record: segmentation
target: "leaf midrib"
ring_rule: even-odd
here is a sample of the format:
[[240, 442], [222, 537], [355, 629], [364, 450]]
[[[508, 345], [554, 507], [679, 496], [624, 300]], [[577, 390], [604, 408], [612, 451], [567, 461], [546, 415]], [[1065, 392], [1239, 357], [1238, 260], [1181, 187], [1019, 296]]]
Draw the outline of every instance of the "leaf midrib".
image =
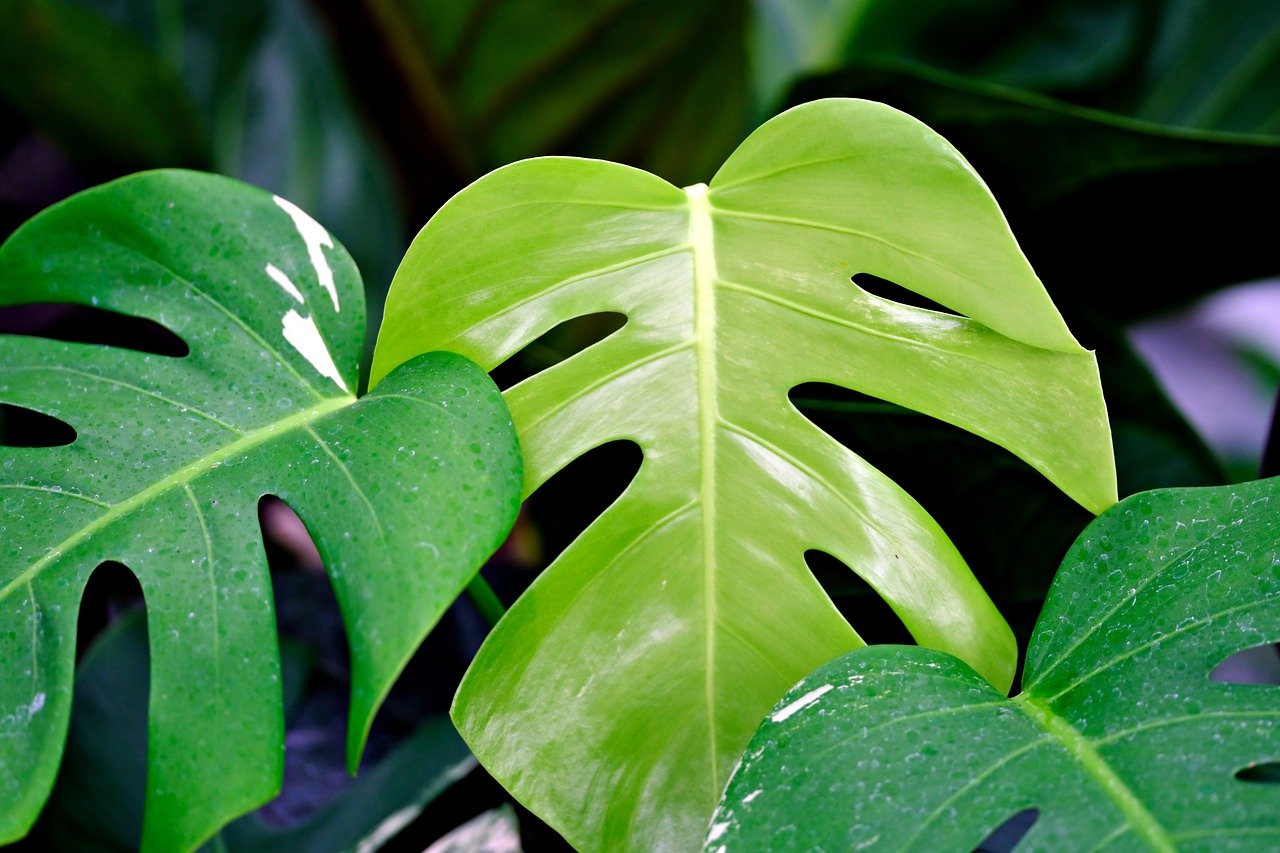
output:
[[707, 708], [709, 761], [712, 801], [718, 801], [726, 780], [721, 780], [718, 757], [715, 706], [716, 546], [716, 501], [715, 486], [716, 434], [720, 420], [717, 391], [715, 286], [717, 277], [713, 226], [707, 185], [698, 184], [685, 188], [689, 209], [689, 242], [693, 256], [694, 323], [699, 433], [699, 503], [701, 507], [705, 648], [706, 661], [705, 700]]
[[1177, 849], [1167, 831], [1143, 804], [1133, 791], [1097, 751], [1092, 741], [1049, 707], [1024, 692], [1010, 701], [1072, 757], [1077, 765], [1083, 769], [1116, 806], [1136, 835], [1146, 842], [1151, 849], [1171, 853]]
[[357, 400], [353, 395], [343, 395], [338, 397], [329, 398], [310, 408], [243, 434], [237, 439], [191, 462], [162, 478], [124, 500], [114, 504], [102, 514], [70, 535], [16, 576], [0, 590], [0, 602], [5, 601], [14, 590], [30, 582], [49, 565], [88, 537], [169, 490], [187, 485], [197, 477], [223, 462], [289, 431], [306, 426], [332, 412], [349, 406]]

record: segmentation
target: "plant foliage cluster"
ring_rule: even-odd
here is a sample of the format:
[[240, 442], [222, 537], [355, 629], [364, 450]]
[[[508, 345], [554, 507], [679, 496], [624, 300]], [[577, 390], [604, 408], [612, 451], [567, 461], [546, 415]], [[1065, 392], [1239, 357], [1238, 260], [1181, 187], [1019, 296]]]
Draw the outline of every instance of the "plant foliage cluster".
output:
[[[103, 182], [35, 214], [0, 246], [0, 644], [0, 839], [75, 849], [361, 849], [440, 838], [438, 850], [565, 841], [580, 849], [959, 847], [1214, 849], [1277, 845], [1277, 688], [1229, 675], [1223, 661], [1280, 641], [1280, 480], [1227, 475], [1127, 344], [1126, 327], [1234, 283], [1280, 273], [1267, 222], [1248, 202], [1280, 191], [1275, 4], [1120, 0], [878, 2], [433, 2], [0, 0], [0, 99], [10, 163], [44, 163], [67, 191]], [[147, 606], [91, 623], [104, 564], [130, 571]], [[44, 203], [4, 192], [4, 213], [14, 226]], [[355, 781], [294, 784], [349, 769]]]

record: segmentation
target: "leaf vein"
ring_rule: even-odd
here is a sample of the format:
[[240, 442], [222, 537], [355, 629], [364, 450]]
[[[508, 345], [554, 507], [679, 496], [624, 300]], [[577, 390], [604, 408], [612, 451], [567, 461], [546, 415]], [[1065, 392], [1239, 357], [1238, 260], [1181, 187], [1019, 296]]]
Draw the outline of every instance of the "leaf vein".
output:
[[95, 499], [81, 493], [53, 487], [33, 484], [0, 484], [0, 489], [29, 490], [77, 499], [105, 509], [111, 508], [112, 504]]
[[1230, 614], [1254, 608], [1272, 605], [1273, 599], [1269, 597], [1211, 613], [1202, 618], [1139, 645], [1109, 660], [1102, 665], [1086, 673], [1045, 700], [1050, 703], [1108, 669], [1158, 644], [1180, 635], [1212, 624], [1213, 619]]
[[211, 641], [215, 691], [221, 693], [221, 679], [218, 592], [216, 580], [213, 545], [205, 515], [200, 507], [193, 489], [189, 483], [183, 483], [182, 488], [199, 524], [205, 550], [206, 568], [210, 597], [210, 611], [212, 623], [212, 637]]
[[1001, 768], [1023, 754], [1043, 745], [1051, 740], [1051, 736], [1047, 733], [1037, 737], [1020, 747], [1008, 753], [976, 775], [931, 811], [919, 825], [916, 830], [902, 845], [902, 849], [908, 849], [924, 833], [928, 826], [940, 817], [945, 810], [969, 791], [978, 786]]
[[122, 380], [58, 365], [25, 365], [21, 366], [0, 366], [0, 372], [39, 372], [43, 371], [69, 373], [102, 383], [120, 386], [199, 416], [238, 435], [243, 435], [244, 431], [195, 406], [168, 397]]
[[1158, 566], [1118, 601], [1054, 659], [1037, 672], [1034, 679], [1028, 686], [1030, 688], [1042, 682], [1046, 676], [1060, 665], [1071, 653], [1108, 623], [1117, 612], [1166, 571], [1185, 562], [1232, 529], [1224, 524], [1190, 548]]
[[328, 398], [314, 407], [244, 434], [241, 438], [189, 463], [137, 492], [126, 500], [113, 504], [111, 508], [52, 547], [0, 588], [0, 602], [6, 600], [16, 588], [32, 579], [69, 549], [139, 506], [173, 488], [191, 480], [239, 453], [244, 452], [305, 423], [350, 405], [354, 398], [350, 397]]
[[365, 507], [376, 528], [384, 546], [386, 545], [386, 532], [379, 516], [373, 504], [350, 470], [349, 466], [336, 454], [325, 440], [318, 434], [310, 424], [306, 424], [303, 428], [328, 458], [334, 462]]

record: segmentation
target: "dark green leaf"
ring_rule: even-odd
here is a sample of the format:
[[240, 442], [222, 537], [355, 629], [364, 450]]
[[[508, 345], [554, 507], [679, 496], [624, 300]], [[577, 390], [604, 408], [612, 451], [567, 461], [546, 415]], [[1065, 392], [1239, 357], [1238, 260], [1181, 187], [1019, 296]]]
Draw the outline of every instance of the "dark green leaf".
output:
[[971, 66], [977, 58], [990, 55], [995, 34], [1005, 32], [1019, 5], [1013, 0], [916, 0], [910, 4], [891, 0], [751, 0], [753, 15], [749, 31], [753, 88], [758, 103], [771, 108], [795, 80], [807, 74], [826, 71], [849, 61], [863, 61], [871, 57], [906, 57], [950, 68]]
[[1104, 513], [1080, 536], [1065, 560], [1032, 639], [1022, 694], [1008, 700], [956, 658], [920, 647], [882, 646], [855, 651], [817, 670], [787, 694], [761, 726], [733, 778], [708, 835], [707, 849], [971, 848], [1005, 819], [1030, 808], [1040, 813], [1024, 842], [1025, 849], [1262, 849], [1280, 841], [1275, 786], [1235, 778], [1240, 771], [1279, 760], [1280, 692], [1273, 686], [1211, 682], [1209, 671], [1237, 651], [1280, 639], [1280, 478], [1231, 487], [1153, 491], [1134, 496]]
[[[51, 842], [63, 851], [138, 849], [141, 839], [145, 789], [146, 705], [149, 686], [146, 622], [141, 611], [125, 616], [101, 635], [78, 667], [69, 736], [62, 769], [44, 816]], [[353, 786], [301, 826], [291, 827], [272, 826], [256, 815], [247, 816], [225, 828], [220, 835], [228, 848], [236, 851], [279, 850], [323, 852], [358, 848], [365, 842], [375, 849], [374, 836], [384, 842], [447, 786], [476, 765], [448, 720], [444, 716], [431, 719], [383, 760], [363, 772]], [[281, 658], [286, 708], [295, 701], [310, 668], [310, 649], [292, 642], [281, 646]]]
[[[1170, 5], [1164, 0], [1055, 0], [1025, 5], [996, 36], [996, 43], [963, 68], [966, 73], [1001, 84], [1085, 102], [1109, 95], [1114, 102], [1119, 87], [1138, 70], [1150, 46], [1152, 34], [1163, 7]], [[962, 70], [956, 65], [948, 65], [954, 70]]]
[[271, 492], [289, 503], [307, 525], [323, 557], [347, 626], [354, 669], [348, 755], [354, 767], [373, 714], [408, 656], [508, 530], [517, 507], [521, 468], [511, 420], [490, 380], [462, 357], [436, 352], [404, 364], [359, 402], [353, 396], [365, 322], [359, 276], [349, 257], [315, 221], [289, 202], [228, 179], [188, 172], [154, 172], [83, 193], [38, 215], [0, 247], [0, 303], [75, 302], [155, 320], [179, 335], [191, 349], [184, 359], [42, 338], [0, 337], [0, 400], [65, 420], [78, 434], [67, 447], [6, 449], [0, 534], [0, 636], [6, 640], [0, 708], [0, 840], [22, 836], [53, 783], [70, 705], [76, 607], [89, 572], [106, 559], [124, 563], [137, 575], [147, 599], [152, 663], [145, 849], [195, 846], [229, 819], [271, 798], [280, 785], [282, 716], [271, 594], [257, 521], [258, 499]]
[[270, 826], [257, 816], [250, 815], [228, 826], [221, 834], [229, 849], [249, 853], [279, 851], [318, 853], [343, 850], [373, 851], [381, 847], [418, 816], [427, 805], [451, 785], [476, 767], [476, 762], [446, 716], [433, 716], [381, 761], [361, 775], [339, 798], [300, 826], [285, 828]]
[[754, 77], [762, 94], [778, 91], [802, 75], [872, 60], [908, 60], [1170, 126], [1275, 135], [1280, 132], [1280, 49], [1280, 6], [1270, 0], [1057, 0], [1032, 4], [990, 0], [934, 0], [909, 4], [880, 0], [756, 0], [757, 20], [752, 30]]
[[[96, 639], [77, 667], [72, 714], [62, 766], [43, 816], [50, 840], [59, 850], [137, 850], [141, 842], [146, 781], [147, 701], [149, 690], [148, 651], [145, 613], [137, 610], [120, 618]], [[281, 643], [281, 676], [286, 710], [296, 702], [313, 661], [308, 648], [295, 643]]]
[[747, 130], [746, 2], [720, 3], [703, 0], [601, 0], [567, 5], [556, 0], [443, 3], [426, 0], [379, 0], [371, 4], [418, 110], [429, 116], [430, 124], [448, 134], [453, 168], [468, 180], [488, 169], [527, 156], [556, 153], [603, 157], [643, 167], [675, 182], [706, 180]]
[[[227, 3], [216, 0], [176, 0], [167, 4], [101, 0], [0, 0], [0, 11], [9, 5], [28, 9], [0, 33], [0, 62], [26, 63], [7, 76], [14, 97], [59, 141], [85, 139], [69, 149], [75, 163], [99, 164], [110, 153], [109, 165], [124, 169], [203, 165], [281, 194], [326, 222], [359, 262], [371, 286], [375, 316], [405, 242], [402, 217], [384, 157], [361, 124], [338, 67], [333, 45], [305, 0], [271, 0], [259, 3]], [[61, 125], [89, 127], [73, 138]], [[43, 117], [55, 109], [60, 126]], [[47, 81], [48, 93], [27, 81]], [[184, 154], [176, 139], [199, 154]], [[156, 80], [142, 79], [136, 65]]]
[[1213, 0], [1174, 0], [1168, 2], [1141, 73], [1140, 93], [1131, 110], [1137, 117], [1172, 125], [1280, 135], [1280, 5], [1271, 0], [1236, 0], [1227, 4]]
[[134, 37], [91, 10], [74, 7], [55, 0], [0, 0], [0, 95], [81, 164], [126, 170], [161, 165], [201, 167], [209, 164], [210, 154], [200, 116], [177, 74]]

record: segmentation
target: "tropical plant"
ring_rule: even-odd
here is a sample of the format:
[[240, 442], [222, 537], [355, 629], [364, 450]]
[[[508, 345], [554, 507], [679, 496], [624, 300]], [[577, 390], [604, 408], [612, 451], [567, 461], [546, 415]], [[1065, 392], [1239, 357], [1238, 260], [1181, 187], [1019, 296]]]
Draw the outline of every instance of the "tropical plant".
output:
[[[514, 847], [515, 820], [526, 849], [615, 846], [694, 845], [767, 846], [808, 831], [837, 846], [871, 840], [813, 780], [855, 784], [862, 752], [902, 745], [865, 742], [831, 690], [772, 721], [842, 670], [897, 691], [910, 661], [933, 665], [911, 690], [854, 705], [872, 715], [970, 690], [992, 706], [985, 747], [1018, 750], [1023, 712], [1069, 664], [1039, 671], [1050, 613], [1105, 624], [1085, 603], [1127, 592], [1123, 577], [1089, 576], [1080, 538], [1036, 633], [1020, 699], [1003, 698], [1064, 553], [1117, 494], [1242, 481], [1280, 472], [1280, 420], [1264, 428], [1280, 372], [1265, 309], [1253, 311], [1254, 342], [1229, 341], [1242, 394], [1217, 410], [1247, 438], [1227, 445], [1165, 397], [1179, 389], [1143, 331], [1239, 282], [1280, 274], [1265, 206], [1280, 190], [1274, 2], [1193, 0], [927, 0], [585, 0], [258, 0], [0, 0], [0, 238], [66, 195], [143, 168], [207, 169], [256, 184], [297, 206], [206, 176], [169, 171], [103, 187], [38, 216], [0, 249], [0, 588], [59, 536], [85, 538], [39, 570], [37, 623], [20, 580], [0, 608], [0, 838], [18, 837], [47, 803], [20, 850], [125, 850], [198, 844], [221, 850]], [[1065, 694], [1046, 705], [1051, 728], [1102, 763], [1063, 758], [1052, 786], [1025, 777], [1015, 760], [968, 788], [971, 765], [937, 738], [974, 739], [971, 728], [921, 729], [939, 754], [874, 768], [878, 795], [908, 784], [919, 797], [858, 805], [887, 847], [908, 819], [964, 801], [954, 840], [927, 824], [919, 838], [997, 850], [1025, 846], [1088, 847], [1105, 838], [1067, 812], [1074, 797], [1115, 818], [1116, 845], [1256, 846], [1273, 839], [1265, 808], [1276, 765], [1264, 743], [1207, 773], [1212, 755], [1162, 714], [1154, 686], [1223, 702], [1196, 730], [1234, 745], [1263, 735], [1276, 706], [1263, 686], [1203, 682], [1203, 672], [1232, 650], [1273, 635], [1218, 616], [1153, 655], [1106, 696]], [[1221, 492], [1184, 491], [1265, 564], [1274, 481]], [[445, 471], [473, 462], [459, 436], [495, 424], [494, 504], [449, 508], [468, 484], [388, 449], [438, 443]], [[1182, 512], [1159, 492], [1125, 503], [1134, 531], [1112, 509], [1094, 526], [1144, 564], [1153, 545], [1140, 537]], [[1197, 549], [1146, 588], [1203, 615], [1218, 605]], [[415, 533], [451, 524], [475, 538], [434, 570], [405, 549]], [[1277, 647], [1261, 644], [1214, 670], [1213, 679], [1280, 681]], [[1155, 751], [1127, 764], [1099, 728], [1123, 716], [1148, 726]], [[1275, 579], [1264, 570], [1232, 603], [1273, 626]], [[365, 373], [388, 284], [414, 230], [438, 210], [403, 263], [373, 374]], [[530, 466], [520, 474], [513, 430], [489, 381], [438, 346], [477, 359], [506, 391]], [[457, 417], [399, 418], [401, 382]], [[234, 436], [197, 411], [266, 440], [200, 475]], [[1203, 783], [1220, 815], [1182, 785], [1154, 786], [1157, 765]], [[93, 515], [134, 485], [147, 496], [98, 529]], [[359, 493], [395, 528], [385, 547], [369, 539]], [[1069, 657], [1099, 661], [1123, 608]], [[206, 676], [216, 650], [236, 664], [228, 700]], [[526, 502], [504, 547], [468, 582], [511, 520], [522, 475]], [[1133, 797], [1099, 795], [1094, 770], [1106, 765]], [[231, 643], [187, 644], [215, 613]], [[1232, 371], [1198, 356], [1195, 367], [1220, 394]], [[444, 714], [472, 658], [453, 713], [482, 762], [471, 757]], [[798, 780], [785, 804], [746, 780]], [[887, 109], [812, 101], [874, 99], [916, 117], [933, 132]], [[441, 581], [430, 593], [400, 587], [399, 572]], [[722, 803], [720, 790], [758, 726], [757, 739]], [[802, 768], [805, 743], [842, 757]], [[195, 504], [163, 489], [190, 474]], [[1178, 340], [1184, 360], [1218, 329]], [[806, 149], [857, 159], [802, 165]], [[231, 573], [205, 595], [201, 566]], [[203, 518], [214, 558], [198, 562]], [[377, 679], [359, 661], [379, 645]], [[1019, 756], [1055, 760], [1046, 741]], [[315, 258], [333, 270], [335, 306]], [[860, 647], [919, 639], [921, 649]], [[1246, 556], [1221, 554], [1225, 578]], [[843, 132], [819, 126], [845, 109]]]
[[1280, 759], [1274, 734], [1280, 715], [1276, 686], [1211, 681], [1211, 671], [1234, 653], [1280, 639], [1280, 477], [1232, 487], [1158, 490], [1130, 497], [1092, 522], [1067, 554], [1031, 640], [1022, 692], [1009, 699], [955, 657], [922, 647], [880, 646], [858, 650], [821, 667], [787, 693], [758, 730], [729, 786], [706, 839], [708, 851], [747, 846], [771, 849], [973, 848], [1010, 816], [1030, 811], [1035, 817], [1024, 840], [1026, 849], [1264, 849], [1280, 840], [1272, 773]]
[[[802, 556], [813, 548], [841, 559], [883, 596], [920, 644], [957, 653], [998, 685], [1011, 683], [1016, 652], [1011, 634], [936, 523], [890, 480], [807, 422], [787, 401], [788, 391], [806, 382], [834, 383], [941, 419], [1008, 447], [1093, 511], [1115, 501], [1109, 437], [1094, 361], [1073, 339], [1019, 250], [987, 188], [954, 149], [914, 119], [875, 103], [835, 99], [796, 107], [752, 133], [709, 183], [681, 190], [645, 172], [597, 161], [548, 157], [499, 169], [455, 197], [423, 228], [392, 284], [372, 377], [421, 352], [447, 348], [492, 368], [556, 324], [590, 312], [620, 311], [629, 321], [615, 334], [506, 392], [526, 455], [526, 494], [585, 451], [618, 438], [639, 443], [647, 459], [625, 494], [548, 568], [490, 635], [460, 689], [453, 713], [462, 733], [491, 772], [577, 846], [682, 848], [697, 840], [749, 733], [776, 695], [810, 668], [862, 643], [817, 585]], [[876, 296], [853, 283], [870, 272], [960, 313], [918, 308]]]
[[509, 416], [490, 380], [460, 356], [434, 353], [404, 364], [363, 399], [353, 395], [364, 332], [363, 292], [354, 264], [322, 227], [290, 202], [228, 179], [187, 172], [144, 173], [79, 195], [37, 216], [0, 247], [2, 303], [73, 302], [156, 321], [179, 337], [188, 354], [181, 357], [29, 337], [0, 337], [0, 399], [72, 425], [75, 439], [64, 446], [6, 449], [0, 534], [0, 636], [4, 637], [6, 675], [0, 686], [0, 839], [14, 840], [30, 827], [53, 783], [71, 702], [77, 603], [90, 573], [103, 561], [122, 561], [138, 576], [147, 600], [152, 659], [144, 849], [194, 848], [232, 818], [272, 798], [281, 784], [283, 723], [271, 592], [256, 524], [259, 499], [274, 493], [294, 507], [315, 536], [348, 627], [353, 671], [348, 751], [354, 769], [375, 712], [411, 652], [501, 541], [515, 516], [521, 465]]

